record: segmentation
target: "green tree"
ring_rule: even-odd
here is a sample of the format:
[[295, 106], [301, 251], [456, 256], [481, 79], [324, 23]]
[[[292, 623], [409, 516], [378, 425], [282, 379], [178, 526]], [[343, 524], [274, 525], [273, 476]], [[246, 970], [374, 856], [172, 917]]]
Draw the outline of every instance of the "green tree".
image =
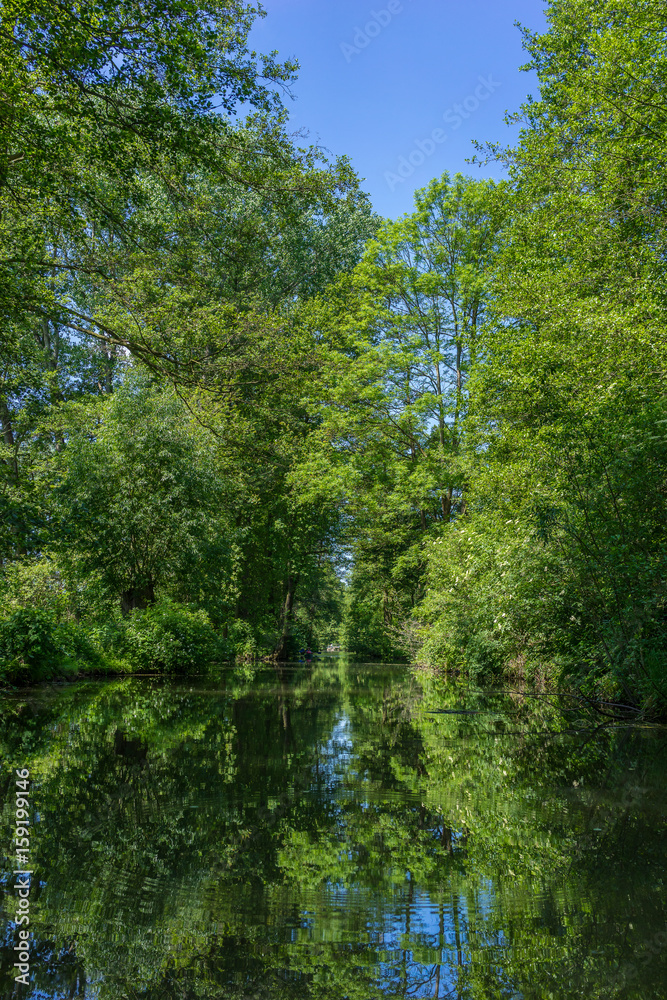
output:
[[[205, 443], [197, 435], [185, 408], [172, 392], [157, 392], [140, 379], [130, 379], [102, 405], [94, 407], [74, 430], [60, 459], [48, 467], [55, 497], [55, 512], [61, 527], [54, 540], [64, 562], [71, 556], [83, 576], [99, 577], [121, 603], [125, 612], [154, 602], [157, 589], [176, 581], [215, 573], [220, 580], [229, 557], [229, 542], [224, 520], [220, 518], [224, 488], [211, 469]], [[195, 578], [191, 590], [197, 590]]]
[[259, 67], [254, 53], [247, 52], [247, 34], [258, 9], [245, 3], [180, 5], [83, 3], [73, 6], [16, 2], [3, 3], [0, 39], [0, 70], [3, 80], [0, 118], [4, 155], [1, 175], [3, 268], [1, 301], [4, 315], [20, 321], [27, 312], [39, 315], [68, 314], [67, 297], [59, 294], [60, 276], [104, 271], [108, 241], [130, 246], [151, 235], [134, 213], [146, 200], [141, 176], [162, 177], [167, 189], [175, 181], [174, 168], [186, 158], [192, 164], [227, 160], [229, 172], [234, 172], [226, 142], [234, 142], [229, 118], [241, 100], [267, 115], [267, 134], [279, 119], [273, 86], [292, 80], [294, 65], [279, 66], [268, 56]]
[[441, 615], [460, 622], [471, 589], [477, 594], [478, 615], [469, 620], [463, 651], [483, 632], [497, 667], [515, 658], [565, 667], [593, 686], [606, 685], [626, 700], [654, 703], [665, 698], [665, 461], [666, 457], [664, 375], [665, 347], [663, 151], [654, 134], [662, 110], [656, 89], [664, 71], [665, 51], [654, 44], [663, 24], [659, 6], [604, 3], [592, 12], [576, 0], [560, 0], [548, 6], [548, 32], [524, 40], [540, 83], [540, 99], [525, 106], [519, 148], [503, 153], [510, 166], [514, 194], [511, 217], [494, 270], [492, 308], [471, 382], [470, 452], [472, 488], [469, 525], [455, 526], [433, 559], [433, 599], [428, 616], [430, 637]]
[[465, 465], [462, 455], [463, 426], [468, 404], [467, 376], [487, 310], [490, 269], [498, 248], [506, 207], [505, 186], [446, 175], [415, 195], [415, 212], [396, 222], [386, 222], [370, 242], [351, 278], [323, 298], [311, 321], [319, 328], [323, 357], [320, 393], [328, 399], [321, 430], [325, 457], [333, 467], [332, 484], [346, 504], [347, 540], [353, 551], [354, 568], [347, 602], [345, 644], [361, 652], [395, 656], [412, 650], [411, 614], [424, 595], [425, 541], [465, 509]]

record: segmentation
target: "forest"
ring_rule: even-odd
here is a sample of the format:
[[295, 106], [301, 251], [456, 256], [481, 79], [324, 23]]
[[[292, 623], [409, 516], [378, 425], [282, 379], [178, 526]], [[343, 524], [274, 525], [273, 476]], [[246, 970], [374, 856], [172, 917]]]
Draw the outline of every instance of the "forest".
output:
[[3, 0], [0, 36], [0, 678], [5, 686], [85, 675], [201, 672], [227, 660], [286, 660], [336, 642], [359, 658], [412, 663], [480, 678], [510, 678], [564, 686], [662, 718], [667, 712], [667, 201], [667, 37], [664, 5], [656, 0], [549, 0], [544, 33], [523, 32], [527, 67], [536, 72], [540, 92], [514, 114], [522, 129], [513, 149], [480, 143], [475, 160], [505, 165], [505, 181], [444, 173], [416, 192], [413, 211], [395, 220], [379, 217], [347, 157], [335, 160], [290, 134], [285, 101], [299, 66], [249, 49], [248, 33], [262, 9], [238, 0], [84, 0], [68, 5], [38, 0]]

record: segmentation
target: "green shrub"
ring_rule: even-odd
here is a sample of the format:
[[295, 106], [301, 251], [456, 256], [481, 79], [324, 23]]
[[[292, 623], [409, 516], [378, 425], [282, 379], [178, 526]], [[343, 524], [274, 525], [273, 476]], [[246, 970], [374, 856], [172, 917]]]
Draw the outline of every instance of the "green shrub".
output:
[[241, 619], [233, 619], [229, 628], [229, 640], [232, 652], [235, 657], [246, 660], [253, 660], [261, 654], [261, 650], [256, 633], [256, 631], [250, 623]]
[[0, 678], [13, 683], [46, 680], [68, 673], [76, 673], [83, 669], [93, 669], [102, 665], [101, 655], [94, 643], [81, 627], [68, 620], [60, 620], [54, 610], [46, 608], [24, 608], [17, 609], [9, 618], [0, 622]]
[[157, 670], [169, 673], [185, 673], [203, 669], [212, 662], [230, 658], [227, 644], [215, 631], [205, 611], [163, 600], [145, 610], [135, 610], [127, 619], [124, 631], [122, 652], [135, 670]]

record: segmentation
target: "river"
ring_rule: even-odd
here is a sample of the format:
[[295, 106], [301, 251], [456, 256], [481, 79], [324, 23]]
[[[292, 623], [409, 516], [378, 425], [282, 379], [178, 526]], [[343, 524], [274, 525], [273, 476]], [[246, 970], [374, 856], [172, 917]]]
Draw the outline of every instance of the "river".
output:
[[484, 689], [413, 673], [405, 666], [356, 663], [334, 656], [308, 664], [226, 668], [218, 677], [168, 681], [140, 678], [50, 686], [3, 696], [2, 707], [4, 870], [3, 883], [2, 994], [12, 995], [18, 937], [12, 833], [16, 769], [29, 769], [30, 855], [30, 984], [20, 995], [187, 1000], [373, 1000], [387, 997], [552, 1000], [667, 997], [667, 729], [606, 716], [544, 692]]

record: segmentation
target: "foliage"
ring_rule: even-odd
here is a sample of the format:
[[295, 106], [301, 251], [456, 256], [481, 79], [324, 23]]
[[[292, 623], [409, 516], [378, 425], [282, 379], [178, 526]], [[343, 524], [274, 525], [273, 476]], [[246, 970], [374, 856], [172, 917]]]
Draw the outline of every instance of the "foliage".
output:
[[590, 690], [664, 712], [667, 651], [665, 608], [666, 553], [665, 346], [663, 148], [654, 138], [661, 105], [654, 100], [666, 57], [659, 38], [663, 18], [656, 4], [603, 3], [593, 12], [577, 0], [559, 0], [548, 5], [548, 32], [524, 37], [540, 86], [540, 99], [523, 107], [523, 131], [516, 151], [492, 150], [510, 166], [512, 200], [501, 249], [491, 274], [491, 306], [471, 377], [466, 459], [470, 489], [466, 523], [451, 524], [430, 556], [430, 594], [422, 611], [424, 655], [452, 663], [471, 657], [482, 640], [497, 666], [518, 659], [555, 667]]
[[411, 615], [424, 596], [426, 542], [466, 508], [466, 469], [461, 452], [463, 427], [468, 407], [468, 376], [487, 308], [489, 271], [498, 249], [507, 198], [505, 186], [446, 174], [415, 195], [415, 212], [397, 221], [383, 223], [352, 274], [322, 296], [309, 321], [318, 328], [323, 363], [316, 392], [327, 400], [318, 434], [322, 446], [310, 462], [320, 477], [325, 468], [330, 487], [346, 506], [343, 527], [353, 564], [343, 635], [346, 647], [366, 655], [396, 658], [412, 652], [409, 636]]
[[[74, 9], [18, 0], [3, 5], [0, 64], [3, 81], [2, 142], [5, 152], [0, 187], [3, 208], [0, 238], [4, 247], [1, 306], [9, 322], [22, 323], [27, 314], [56, 321], [67, 315], [74, 322], [87, 314], [68, 294], [73, 279], [96, 272], [100, 279], [110, 256], [139, 243], [146, 249], [167, 248], [143, 210], [149, 198], [145, 178], [153, 178], [165, 197], [178, 200], [178, 175], [206, 164], [235, 173], [229, 145], [236, 131], [228, 120], [242, 100], [265, 117], [264, 138], [279, 128], [280, 116], [274, 88], [292, 79], [295, 65], [278, 66], [270, 56], [260, 62], [247, 49], [247, 35], [258, 9], [242, 2], [161, 5], [150, 0], [141, 4], [81, 3]], [[107, 279], [101, 285], [111, 290], [115, 282]]]
[[225, 524], [216, 516], [222, 505], [222, 485], [207, 467], [208, 455], [194, 433], [185, 406], [170, 392], [159, 392], [139, 379], [129, 380], [105, 401], [95, 406], [68, 435], [68, 446], [48, 467], [52, 506], [62, 526], [58, 543], [64, 560], [69, 549], [78, 553], [78, 572], [88, 575], [98, 571], [109, 589], [121, 596], [125, 610], [142, 606], [154, 597], [157, 586], [176, 576], [185, 576], [196, 562], [225, 563]]
[[541, 91], [518, 114], [524, 124], [516, 150], [489, 149], [509, 167], [502, 184], [445, 174], [416, 193], [414, 211], [395, 221], [377, 219], [346, 157], [330, 164], [317, 149], [295, 146], [278, 95], [293, 79], [296, 66], [248, 51], [248, 32], [260, 9], [247, 4], [78, 4], [76, 11], [15, 2], [4, 11], [0, 35], [1, 127], [6, 154], [0, 174], [3, 330], [0, 347], [0, 545], [7, 613], [28, 607], [30, 586], [38, 607], [79, 623], [111, 656], [135, 611], [175, 602], [187, 615], [203, 615], [235, 656], [284, 658], [339, 638], [366, 657], [409, 658], [482, 674], [546, 675], [660, 713], [667, 705], [665, 347], [665, 210], [662, 85], [667, 65], [660, 5], [550, 0], [545, 33], [523, 37]]
[[169, 601], [161, 601], [144, 610], [137, 609], [130, 614], [124, 625], [121, 649], [126, 658], [135, 670], [175, 673], [201, 672], [213, 662], [228, 658], [229, 648], [214, 630], [206, 612], [178, 605]]
[[248, 51], [248, 33], [261, 8], [245, 3], [159, 6], [149, 2], [141, 5], [84, 4], [73, 10], [14, 3], [3, 11], [0, 52], [4, 162], [0, 171], [0, 244], [2, 248], [0, 368], [0, 558], [10, 577], [13, 560], [29, 566], [44, 557], [58, 567], [63, 608], [93, 630], [102, 630], [105, 648], [116, 649], [122, 629], [116, 616], [167, 598], [207, 614], [220, 634], [239, 621], [254, 653], [285, 655], [296, 646], [290, 631], [298, 610], [301, 633], [311, 631], [319, 609], [317, 567], [329, 574], [336, 514], [331, 504], [302, 503], [289, 481], [312, 429], [298, 397], [314, 366], [312, 336], [299, 324], [300, 305], [353, 265], [378, 224], [347, 160], [330, 165], [317, 149], [298, 149], [288, 134], [279, 94], [294, 77], [295, 64]]
[[48, 610], [61, 610], [65, 605], [66, 583], [58, 566], [52, 559], [44, 558], [14, 560], [5, 565], [0, 580], [0, 591], [3, 607], [8, 613], [25, 606]]
[[20, 683], [49, 680], [63, 675], [104, 668], [104, 663], [100, 651], [85, 632], [74, 623], [56, 616], [52, 611], [29, 607], [16, 610], [7, 618], [0, 621], [0, 678], [3, 682]]

